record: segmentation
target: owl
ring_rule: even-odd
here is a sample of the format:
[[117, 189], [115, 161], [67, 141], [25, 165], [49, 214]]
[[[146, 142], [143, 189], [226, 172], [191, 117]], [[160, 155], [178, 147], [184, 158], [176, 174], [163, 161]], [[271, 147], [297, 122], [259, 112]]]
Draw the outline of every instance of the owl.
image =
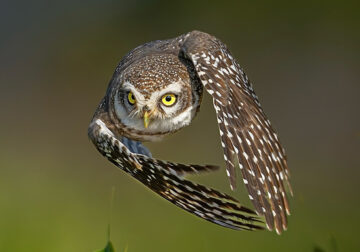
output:
[[[158, 40], [141, 45], [131, 51], [121, 60], [114, 73], [106, 92], [95, 113], [88, 129], [89, 137], [100, 153], [115, 165], [129, 174], [159, 195], [177, 206], [206, 220], [225, 227], [240, 230], [250, 230], [263, 229], [263, 215], [268, 229], [280, 233], [287, 228], [287, 217], [290, 213], [287, 191], [292, 192], [289, 181], [289, 173], [285, 152], [279, 141], [278, 137], [263, 110], [246, 75], [224, 44], [214, 36], [198, 31], [193, 31], [168, 40]], [[235, 198], [211, 188], [189, 181], [186, 176], [217, 170], [218, 166], [208, 165], [188, 165], [165, 161], [153, 158], [150, 152], [141, 142], [156, 141], [189, 125], [199, 111], [204, 89], [211, 96], [217, 119], [224, 156], [226, 171], [231, 187], [234, 191], [236, 184], [236, 166], [240, 170], [254, 210], [244, 206]]]

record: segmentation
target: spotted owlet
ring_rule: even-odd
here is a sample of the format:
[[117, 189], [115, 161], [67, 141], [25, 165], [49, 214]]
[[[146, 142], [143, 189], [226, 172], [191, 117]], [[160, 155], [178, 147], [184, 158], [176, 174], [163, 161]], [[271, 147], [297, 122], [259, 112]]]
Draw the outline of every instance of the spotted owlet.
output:
[[[262, 228], [262, 222], [257, 215], [264, 216], [268, 230], [274, 229], [279, 233], [286, 229], [289, 206], [285, 189], [284, 180], [291, 193], [291, 188], [288, 181], [289, 175], [285, 153], [274, 130], [261, 107], [257, 97], [246, 75], [223, 43], [211, 35], [196, 30], [172, 39], [149, 42], [134, 49], [121, 60], [114, 73], [104, 97], [98, 107], [88, 129], [89, 136], [99, 152], [115, 165], [125, 171], [161, 196], [179, 207], [204, 219], [229, 228], [251, 230]], [[217, 166], [205, 165], [189, 165], [174, 163], [153, 158], [149, 150], [140, 142], [147, 141], [156, 141], [189, 125], [199, 110], [204, 88], [212, 98], [220, 133], [221, 144], [223, 148], [227, 174], [229, 178], [231, 188], [235, 189], [235, 168], [237, 161], [251, 201], [255, 208], [255, 212], [243, 206], [233, 197], [185, 179], [185, 175], [215, 170]]]

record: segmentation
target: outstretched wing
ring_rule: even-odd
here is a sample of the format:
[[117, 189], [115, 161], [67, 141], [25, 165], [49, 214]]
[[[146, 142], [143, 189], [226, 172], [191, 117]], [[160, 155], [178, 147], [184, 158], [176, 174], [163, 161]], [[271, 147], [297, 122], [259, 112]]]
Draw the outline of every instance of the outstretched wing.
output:
[[187, 61], [191, 61], [200, 80], [207, 91], [212, 97], [216, 112], [227, 170], [232, 190], [235, 186], [235, 173], [234, 156], [238, 159], [241, 172], [250, 197], [258, 214], [265, 216], [268, 227], [271, 231], [274, 227], [279, 234], [287, 227], [286, 213], [289, 214], [289, 206], [284, 187], [284, 179], [291, 190], [288, 180], [289, 174], [284, 150], [281, 146], [278, 138], [269, 121], [264, 113], [247, 77], [223, 43], [211, 35], [196, 31], [187, 34], [180, 44], [180, 57]]
[[[232, 197], [201, 185], [196, 184], [184, 179], [182, 175], [216, 169], [218, 168], [213, 166], [183, 165], [154, 159], [149, 156], [147, 151], [141, 154], [130, 151], [127, 146], [135, 146], [129, 139], [125, 139], [126, 145], [116, 137], [103, 121], [95, 116], [89, 127], [88, 135], [98, 150], [114, 164], [141, 182], [159, 195], [185, 210], [211, 222], [233, 229], [247, 230], [262, 229], [260, 222], [253, 211], [240, 205], [238, 201]], [[144, 149], [132, 147], [134, 151]]]

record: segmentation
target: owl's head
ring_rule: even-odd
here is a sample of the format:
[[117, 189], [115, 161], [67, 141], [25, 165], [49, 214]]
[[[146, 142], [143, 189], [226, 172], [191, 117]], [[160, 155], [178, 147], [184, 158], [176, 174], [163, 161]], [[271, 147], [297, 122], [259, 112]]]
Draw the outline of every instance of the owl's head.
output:
[[198, 88], [194, 88], [187, 69], [175, 55], [167, 54], [153, 55], [144, 57], [131, 64], [122, 74], [121, 83], [117, 87], [114, 98], [114, 110], [117, 117], [127, 128], [145, 133], [166, 133], [175, 131], [189, 124], [193, 118], [199, 105], [201, 97]]

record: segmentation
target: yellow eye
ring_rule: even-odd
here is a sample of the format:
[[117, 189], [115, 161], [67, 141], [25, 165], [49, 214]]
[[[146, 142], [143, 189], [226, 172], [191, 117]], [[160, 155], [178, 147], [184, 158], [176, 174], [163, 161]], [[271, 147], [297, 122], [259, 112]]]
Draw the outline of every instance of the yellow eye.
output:
[[132, 92], [129, 92], [128, 95], [128, 99], [129, 103], [133, 105], [134, 103], [135, 105], [136, 101], [135, 97]]
[[167, 106], [172, 106], [176, 101], [176, 96], [173, 94], [165, 94], [162, 98], [162, 103]]

